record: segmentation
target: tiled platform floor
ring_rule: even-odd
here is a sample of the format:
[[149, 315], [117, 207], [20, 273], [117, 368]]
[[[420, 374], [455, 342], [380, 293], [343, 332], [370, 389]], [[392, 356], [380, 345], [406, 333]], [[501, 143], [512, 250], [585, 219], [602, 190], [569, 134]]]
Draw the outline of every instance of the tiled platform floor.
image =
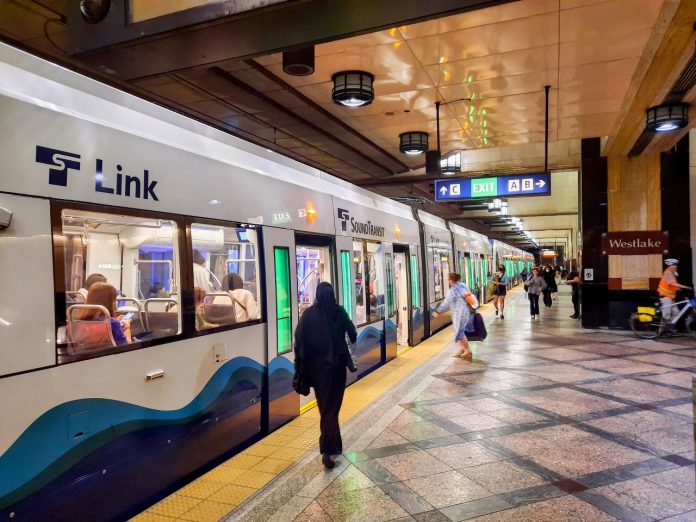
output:
[[[532, 323], [523, 292], [513, 290], [505, 320], [495, 319], [489, 309], [485, 314], [490, 334], [486, 342], [476, 343], [473, 363], [451, 357], [450, 331], [435, 336], [445, 348], [432, 344], [424, 346], [430, 357], [419, 362], [394, 361], [409, 373], [391, 376], [392, 386], [380, 398], [360, 411], [349, 400], [344, 432], [346, 451], [333, 471], [323, 471], [315, 448], [293, 465], [231, 512], [227, 519], [250, 521], [383, 521], [392, 520], [563, 521], [646, 520], [696, 521], [691, 384], [691, 374], [696, 368], [696, 341], [684, 337], [657, 342], [637, 340], [625, 333], [582, 330], [571, 318], [570, 294], [563, 287], [557, 304]], [[316, 423], [316, 415], [299, 418], [300, 423]]]

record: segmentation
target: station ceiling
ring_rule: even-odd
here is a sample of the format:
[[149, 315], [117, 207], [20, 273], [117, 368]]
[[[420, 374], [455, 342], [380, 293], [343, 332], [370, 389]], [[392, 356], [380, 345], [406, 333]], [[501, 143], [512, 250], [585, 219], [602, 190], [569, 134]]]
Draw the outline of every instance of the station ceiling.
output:
[[[538, 0], [502, 1], [464, 0], [400, 1], [398, 10], [387, 0], [324, 2], [316, 0], [231, 2], [202, 0], [182, 0], [168, 13], [150, 13], [142, 0], [113, 3], [132, 6], [136, 20], [121, 8], [98, 24], [84, 24], [73, 3], [66, 0], [0, 0], [0, 37], [49, 58], [384, 195], [405, 200], [468, 227], [513, 243], [519, 240], [492, 215], [476, 207], [434, 203], [431, 178], [425, 173], [423, 156], [409, 157], [398, 152], [398, 134], [407, 131], [427, 131], [432, 150], [436, 143], [435, 101], [472, 100], [442, 105], [440, 122], [442, 154], [462, 152], [462, 176], [544, 171], [545, 85], [551, 85], [549, 104], [549, 169], [555, 174], [552, 197], [510, 200], [510, 214], [522, 217], [535, 238], [564, 238], [566, 251], [575, 251], [577, 244], [577, 171], [580, 166], [580, 139], [600, 136], [613, 145], [650, 63], [682, 11], [694, 12], [694, 2], [671, 0]], [[370, 106], [347, 108], [331, 103], [332, 73], [353, 68], [374, 73], [376, 98]], [[316, 71], [308, 77], [289, 76], [283, 72], [281, 51], [300, 47], [315, 43]], [[683, 62], [682, 40], [672, 54], [675, 64]], [[246, 13], [229, 11], [240, 4], [254, 9]]]

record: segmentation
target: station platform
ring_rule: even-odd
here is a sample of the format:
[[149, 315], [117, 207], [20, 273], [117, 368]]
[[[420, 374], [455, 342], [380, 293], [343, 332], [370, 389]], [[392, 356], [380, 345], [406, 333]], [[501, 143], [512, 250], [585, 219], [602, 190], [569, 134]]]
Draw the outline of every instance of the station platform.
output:
[[455, 349], [449, 327], [348, 388], [341, 415], [345, 454], [337, 458], [337, 468], [325, 472], [318, 453], [318, 411], [314, 408], [135, 518], [139, 521], [362, 521], [414, 520], [421, 521], [571, 521], [648, 520], [696, 521], [693, 416], [691, 374], [696, 368], [696, 342], [687, 336], [657, 341], [635, 339], [628, 332], [584, 329], [573, 319], [569, 288], [562, 287], [552, 308], [543, 309], [540, 319], [530, 320], [526, 296], [520, 288], [509, 292], [505, 320], [495, 317], [491, 304], [482, 309], [489, 333], [486, 341], [472, 344], [475, 355], [473, 362], [451, 357]]

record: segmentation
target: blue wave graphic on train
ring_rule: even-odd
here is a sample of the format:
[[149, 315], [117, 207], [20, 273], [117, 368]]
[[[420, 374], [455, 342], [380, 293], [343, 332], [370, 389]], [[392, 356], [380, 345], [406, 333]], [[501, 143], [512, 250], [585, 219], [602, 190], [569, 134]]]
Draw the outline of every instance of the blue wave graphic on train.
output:
[[[238, 357], [222, 365], [190, 404], [176, 410], [159, 410], [110, 399], [81, 399], [61, 404], [43, 414], [31, 424], [0, 458], [0, 509], [13, 503], [47, 485], [65, 473], [77, 463], [123, 436], [152, 427], [185, 424], [207, 415], [228, 415], [242, 410], [260, 399], [263, 381], [264, 367], [248, 357]], [[72, 439], [66, 428], [68, 416], [87, 412], [89, 432]]]
[[353, 345], [353, 350], [356, 357], [362, 355], [375, 349], [375, 345], [380, 346], [383, 331], [370, 325], [366, 327], [359, 333], [356, 341]]
[[424, 322], [422, 309], [419, 308], [412, 311], [412, 328], [414, 332], [419, 329], [424, 327]]
[[294, 391], [292, 387], [292, 380], [294, 373], [294, 363], [285, 357], [281, 356], [277, 356], [269, 362], [269, 396], [270, 400], [274, 400]]

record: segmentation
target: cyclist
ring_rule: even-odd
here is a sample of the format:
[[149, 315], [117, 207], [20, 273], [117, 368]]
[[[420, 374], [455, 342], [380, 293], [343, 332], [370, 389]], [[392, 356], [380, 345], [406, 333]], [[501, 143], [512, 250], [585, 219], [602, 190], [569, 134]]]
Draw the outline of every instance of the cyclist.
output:
[[658, 286], [658, 293], [660, 297], [661, 310], [664, 323], [669, 324], [679, 312], [675, 304], [676, 294], [679, 289], [690, 289], [690, 287], [678, 283], [677, 278], [678, 274], [677, 271], [679, 260], [672, 258], [664, 260], [666, 267]]

